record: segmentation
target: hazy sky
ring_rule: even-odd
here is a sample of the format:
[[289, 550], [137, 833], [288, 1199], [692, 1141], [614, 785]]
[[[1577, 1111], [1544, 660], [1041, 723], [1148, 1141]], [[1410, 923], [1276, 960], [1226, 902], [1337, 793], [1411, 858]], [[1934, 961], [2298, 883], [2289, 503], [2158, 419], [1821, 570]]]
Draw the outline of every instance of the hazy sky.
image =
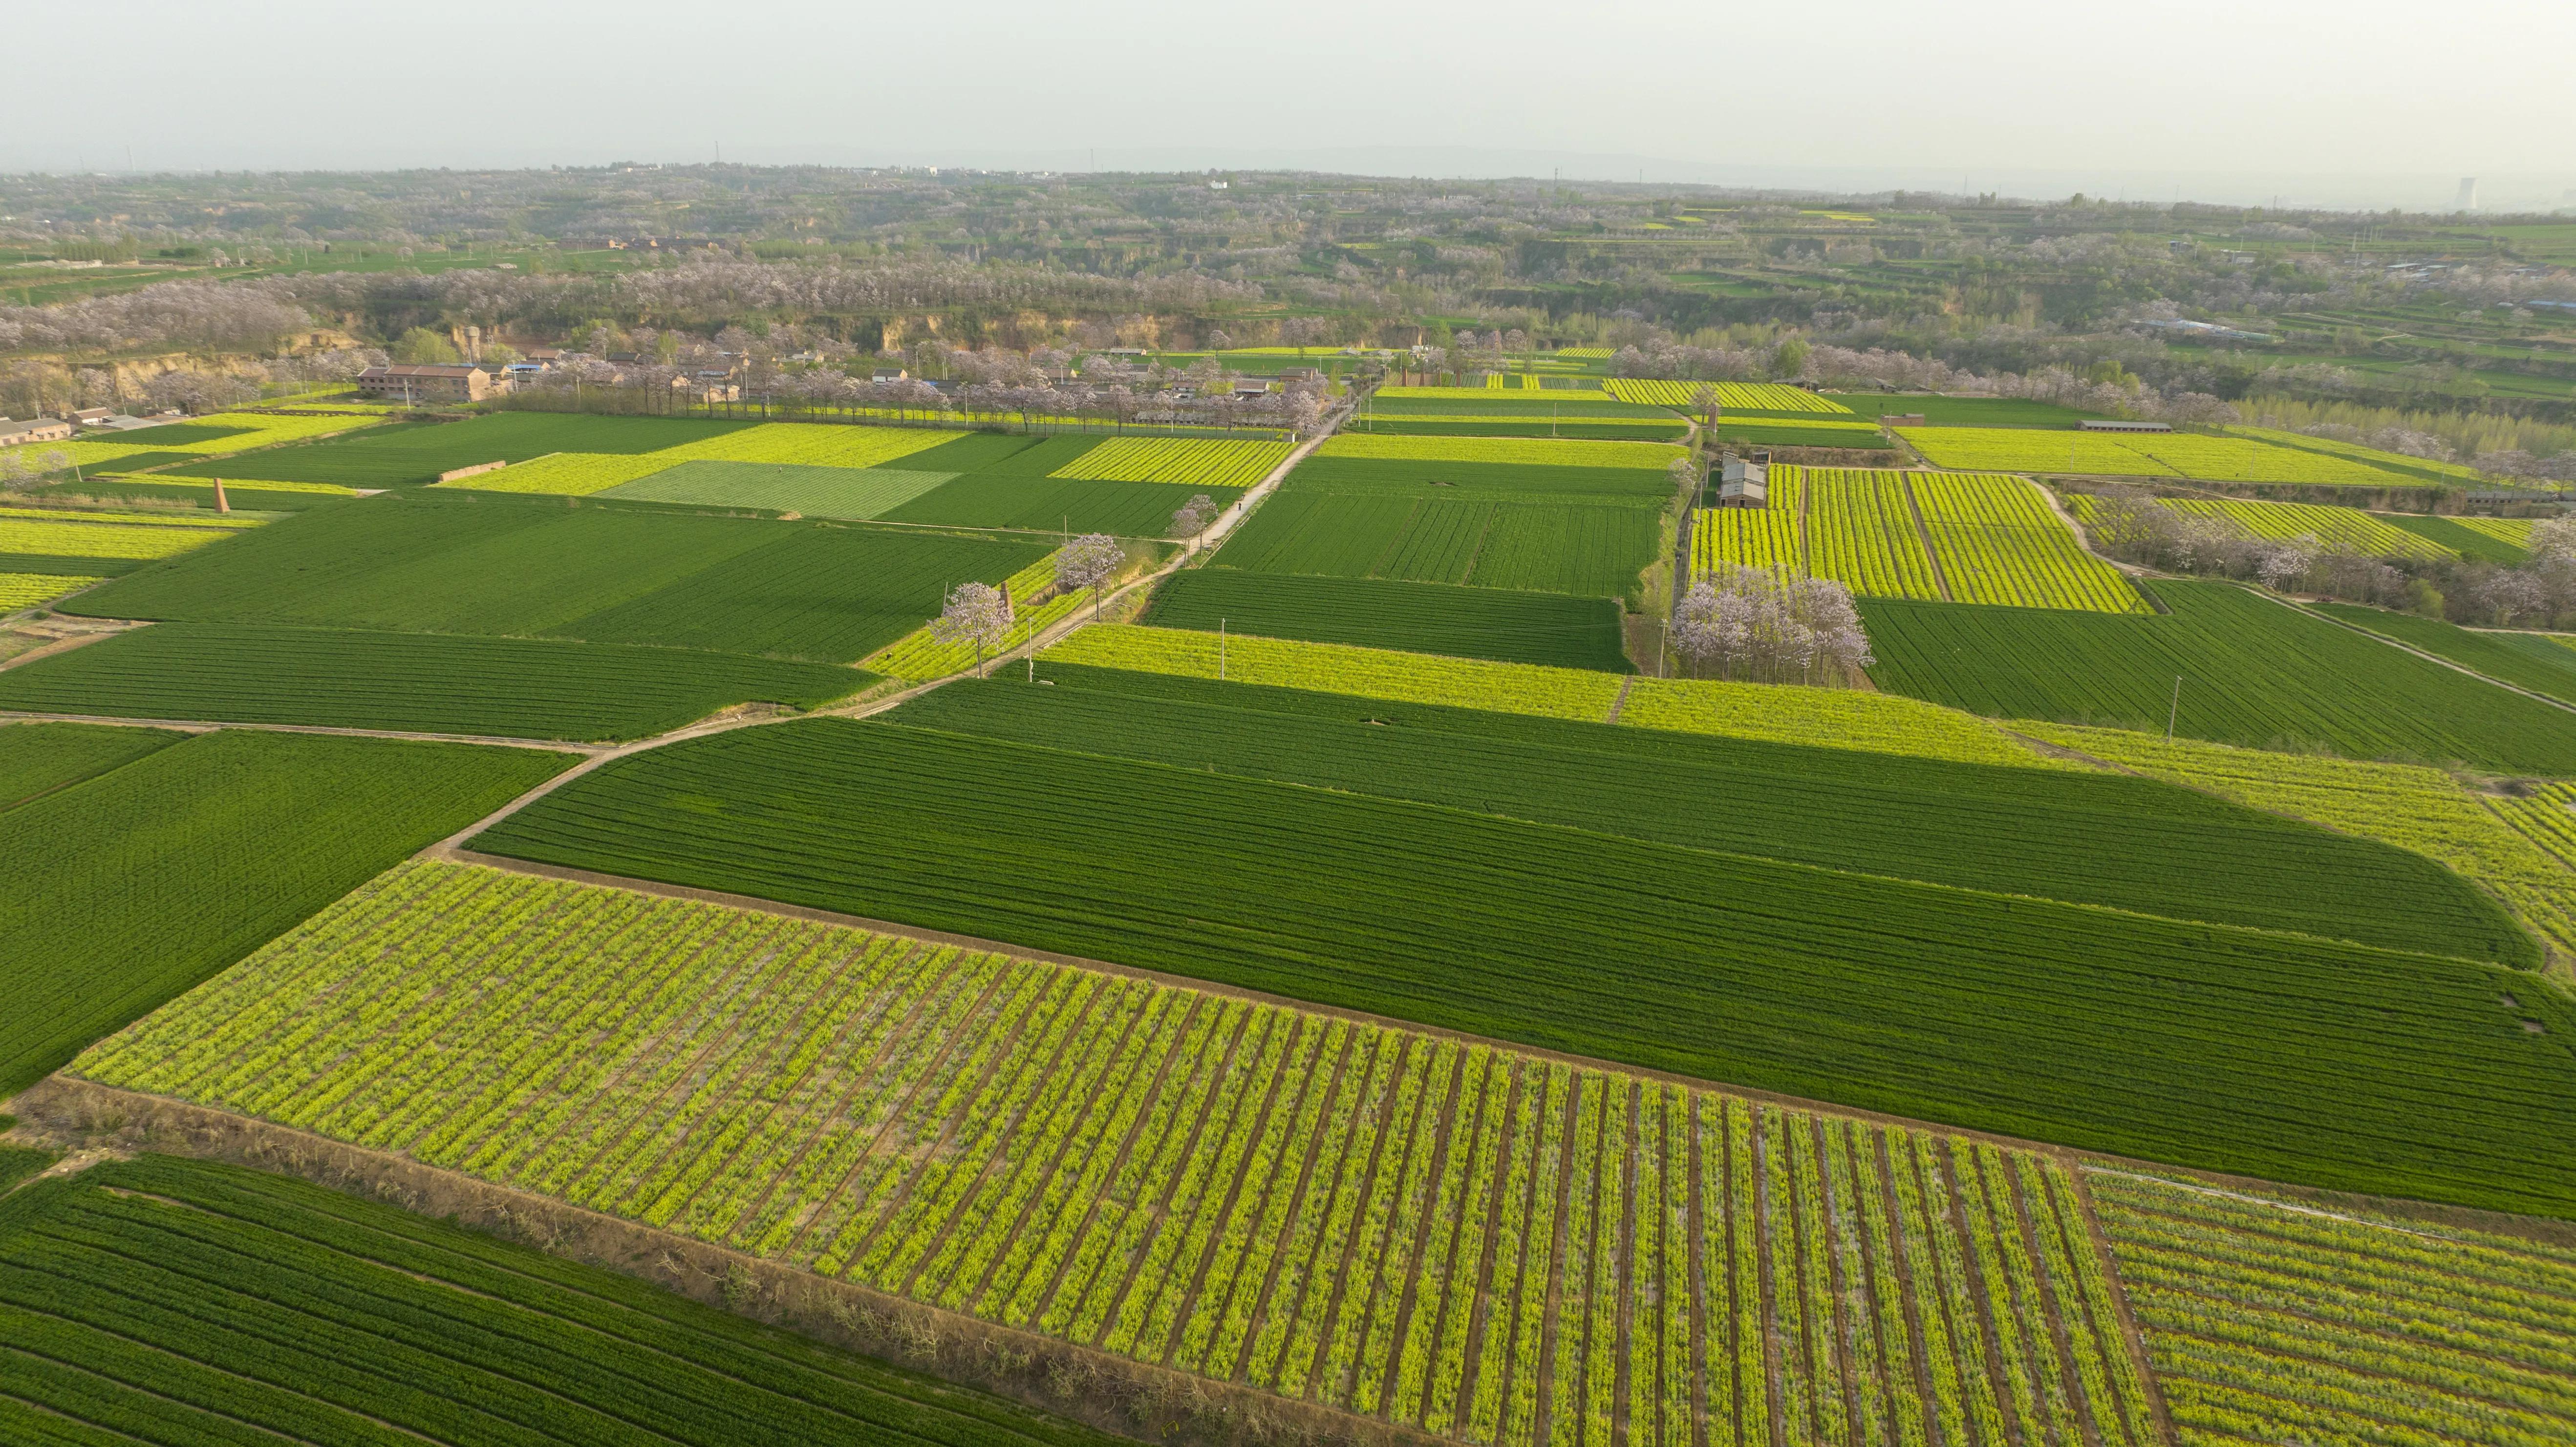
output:
[[1292, 165], [1451, 175], [1528, 173], [1861, 187], [1897, 184], [2054, 194], [2073, 189], [2237, 200], [2446, 205], [2459, 175], [2482, 176], [2487, 204], [2576, 205], [2576, 4], [2565, 0], [2226, 0], [2148, 5], [2019, 0], [1667, 3], [1145, 4], [1134, 0], [546, 3], [472, 7], [323, 7], [150, 0], [96, 5], [0, 85], [0, 170], [161, 169], [532, 165], [705, 159], [1022, 166], [1114, 168]]

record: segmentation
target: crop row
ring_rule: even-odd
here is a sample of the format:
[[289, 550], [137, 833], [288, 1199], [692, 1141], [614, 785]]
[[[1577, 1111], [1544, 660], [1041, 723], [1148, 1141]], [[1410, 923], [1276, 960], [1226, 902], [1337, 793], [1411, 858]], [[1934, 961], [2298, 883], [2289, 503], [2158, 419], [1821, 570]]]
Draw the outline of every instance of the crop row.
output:
[[1662, 443], [1534, 438], [1493, 438], [1381, 435], [1344, 433], [1329, 438], [1312, 454], [1317, 457], [1439, 461], [1584, 467], [1625, 467], [1661, 469], [1684, 454], [1680, 448]]
[[1714, 394], [1721, 408], [1751, 411], [1849, 415], [1849, 408], [1805, 389], [1774, 383], [1672, 381], [1619, 378], [1604, 382], [1603, 389], [1621, 400], [1688, 409], [1703, 390]]
[[96, 577], [8, 572], [0, 572], [0, 614], [30, 607], [103, 580]]
[[145, 1156], [25, 1188], [0, 1219], [0, 1358], [0, 1437], [13, 1442], [485, 1442], [771, 1444], [888, 1440], [958, 1447], [1089, 1447], [1116, 1439], [856, 1357], [804, 1343], [630, 1279], [303, 1183], [205, 1162]]
[[1261, 685], [1555, 718], [1601, 721], [1619, 704], [1618, 722], [1644, 728], [1916, 755], [2025, 768], [2059, 766], [1979, 719], [1898, 696], [1857, 691], [1639, 677], [1622, 680], [1596, 671], [1450, 657], [1385, 649], [1247, 636], [1220, 641], [1213, 633], [1182, 629], [1112, 625], [1083, 629], [1047, 651], [1048, 660]]
[[2230, 499], [2171, 499], [2162, 505], [2189, 514], [2221, 518], [2259, 537], [2279, 539], [2312, 538], [2328, 547], [2366, 555], [2432, 559], [2452, 557], [2452, 551], [2361, 509], [2317, 504], [2283, 503]]
[[[810, 1270], [1140, 1359], [1475, 1442], [1594, 1443], [1627, 1429], [1683, 1441], [1704, 1409], [1710, 1442], [1765, 1444], [1776, 1415], [1803, 1441], [1917, 1444], [2005, 1401], [2043, 1403], [2051, 1440], [2145, 1447], [2140, 1389], [2076, 1195], [2054, 1162], [1931, 1134], [1825, 1117], [1278, 1006], [733, 910], [451, 864], [400, 866], [195, 995], [93, 1050], [76, 1067], [93, 1078], [236, 1109], [792, 1262]], [[1973, 1349], [1986, 1321], [2007, 1349]]]
[[1954, 601], [2117, 613], [2147, 613], [2153, 611], [2113, 566], [2088, 551], [2033, 483], [2000, 474], [1913, 473], [1908, 481]]
[[2560, 1245], [2339, 1209], [2324, 1210], [2276, 1197], [2102, 1169], [2087, 1172], [2087, 1183], [2185, 1442], [2247, 1436], [2318, 1441], [2437, 1441], [2515, 1446], [2576, 1441], [2576, 1380], [2564, 1368], [2576, 1351], [2576, 1252]]
[[2576, 951], [2576, 830], [2569, 830], [2566, 786], [2554, 785], [2529, 799], [2499, 798], [2472, 793], [2447, 771], [2419, 765], [2353, 761], [2184, 740], [2169, 743], [2127, 730], [2019, 724], [2031, 736], [2090, 755], [2132, 771], [2188, 785], [2239, 802], [2383, 842], [2432, 858], [2496, 894], [2526, 925], [2564, 950]]
[[1856, 593], [1869, 596], [1938, 599], [1943, 596], [1910, 502], [1905, 473], [1873, 470], [1819, 469], [1806, 473], [1803, 491], [1809, 570], [1815, 575], [1844, 582]]
[[1293, 444], [1277, 442], [1150, 438], [1111, 438], [1090, 449], [1049, 475], [1061, 478], [1250, 487], [1261, 481], [1291, 453]]

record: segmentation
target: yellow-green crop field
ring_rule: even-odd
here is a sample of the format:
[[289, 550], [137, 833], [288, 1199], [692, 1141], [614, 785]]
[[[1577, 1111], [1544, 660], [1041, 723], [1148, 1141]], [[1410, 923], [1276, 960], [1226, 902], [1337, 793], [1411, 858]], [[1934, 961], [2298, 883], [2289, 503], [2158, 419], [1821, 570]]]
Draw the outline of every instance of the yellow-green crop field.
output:
[[12, 612], [38, 605], [103, 580], [97, 577], [9, 572], [0, 572], [0, 613]]
[[432, 486], [462, 490], [588, 496], [667, 469], [677, 464], [668, 451], [639, 454], [554, 453], [490, 472]]
[[1746, 1099], [1300, 1009], [833, 925], [458, 864], [400, 865], [216, 980], [84, 1054], [77, 1075], [280, 1122], [1024, 1331], [1444, 1436], [1511, 1447], [1613, 1440], [1616, 1423], [1672, 1443], [1840, 1442], [1854, 1418], [1889, 1425], [1896, 1441], [2159, 1443], [2151, 1398], [2076, 1181], [2053, 1156]]
[[2354, 459], [2274, 444], [2252, 436], [2195, 434], [2119, 434], [2025, 428], [1906, 427], [1899, 434], [1937, 467], [1960, 470], [2034, 472], [2113, 476], [2185, 477], [2200, 480], [2421, 489], [2431, 485], [2426, 479], [2384, 470]]
[[2152, 608], [2114, 567], [2085, 549], [2072, 528], [2058, 517], [2036, 485], [2020, 478], [1994, 474], [1913, 473], [1907, 476], [1953, 601], [2120, 613], [2152, 613]]
[[1661, 468], [1686, 455], [1682, 447], [1661, 443], [1552, 439], [1343, 433], [1330, 437], [1318, 446], [1315, 456], [1505, 464]]
[[[1392, 401], [1403, 400], [1491, 402], [1495, 386], [1477, 388], [1396, 385], [1379, 387], [1372, 395], [1378, 399]], [[1574, 401], [1615, 401], [1609, 393], [1597, 387], [1585, 388], [1542, 388], [1543, 400]], [[1501, 374], [1489, 374], [1489, 379]]]
[[896, 459], [969, 435], [963, 432], [923, 428], [876, 427], [810, 423], [772, 422], [647, 453], [665, 467], [684, 461], [713, 460], [859, 468], [882, 466]]
[[2452, 552], [2429, 539], [2393, 525], [2363, 510], [2318, 504], [2277, 503], [2230, 499], [2171, 499], [2163, 505], [2185, 512], [2226, 519], [2258, 537], [2288, 540], [2310, 535], [2326, 546], [2374, 556], [2401, 556], [2434, 559], [2453, 557]]
[[1850, 408], [1798, 387], [1769, 383], [1671, 381], [1645, 379], [1609, 379], [1602, 384], [1605, 391], [1622, 401], [1687, 409], [1703, 388], [1714, 393], [1721, 407], [1733, 410], [1850, 415]]
[[2475, 470], [2461, 465], [2404, 455], [2336, 439], [2256, 426], [2234, 425], [2225, 429], [2229, 434], [2248, 436], [2288, 446], [2333, 453], [2392, 471], [2428, 469], [2466, 485], [2475, 485], [2481, 480]]
[[1102, 442], [1048, 475], [1063, 479], [1149, 482], [1250, 488], [1258, 483], [1288, 457], [1295, 445], [1283, 442], [1172, 438], [1113, 438]]
[[1815, 469], [1774, 465], [1769, 472], [1770, 505], [1762, 509], [1707, 509], [1696, 515], [1693, 566], [1704, 571], [1725, 563], [1777, 568], [1840, 581], [1865, 596], [2123, 613], [2152, 611], [2114, 567], [2088, 551], [2033, 484], [2015, 476], [1864, 469]]
[[1581, 721], [1605, 721], [1616, 704], [1620, 725], [2033, 768], [2068, 767], [2015, 740], [1990, 721], [1898, 695], [1768, 684], [1633, 677], [1622, 692], [1620, 677], [1595, 671], [1476, 660], [1322, 643], [1303, 642], [1128, 625], [1087, 626], [1045, 652], [1052, 661], [1356, 696]]
[[147, 560], [176, 556], [227, 534], [227, 529], [161, 525], [159, 519], [150, 524], [21, 518], [12, 513], [0, 512], [0, 552], [79, 558]]

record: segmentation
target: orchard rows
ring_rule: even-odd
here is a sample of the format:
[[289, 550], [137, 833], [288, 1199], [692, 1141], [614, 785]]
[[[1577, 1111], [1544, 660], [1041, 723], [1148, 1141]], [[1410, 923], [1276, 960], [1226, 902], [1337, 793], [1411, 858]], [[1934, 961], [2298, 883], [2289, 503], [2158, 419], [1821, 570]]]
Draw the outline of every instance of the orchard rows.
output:
[[1237, 998], [825, 925], [450, 864], [399, 867], [179, 1003], [93, 1048], [73, 1069], [93, 1079], [245, 1112], [808, 1267], [815, 1272], [1107, 1351], [1476, 1442], [2121, 1447], [2161, 1440], [2077, 1183], [2053, 1159], [1929, 1133], [1870, 1125]]

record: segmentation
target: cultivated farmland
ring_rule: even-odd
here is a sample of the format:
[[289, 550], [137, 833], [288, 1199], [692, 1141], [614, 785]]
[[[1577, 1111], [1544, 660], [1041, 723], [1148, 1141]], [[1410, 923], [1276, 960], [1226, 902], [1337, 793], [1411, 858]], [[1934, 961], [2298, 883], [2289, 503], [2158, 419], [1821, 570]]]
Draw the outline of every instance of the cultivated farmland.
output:
[[2182, 1440], [2530, 1444], [2576, 1439], [2576, 1379], [2563, 1368], [2576, 1354], [2576, 1329], [2566, 1305], [2576, 1294], [2576, 1251], [2560, 1244], [2406, 1218], [2315, 1207], [2293, 1199], [2102, 1169], [2083, 1173]]
[[1842, 581], [1861, 596], [1999, 604], [2105, 612], [2149, 612], [2149, 606], [2115, 568], [2089, 553], [2029, 481], [2004, 475], [1781, 467], [1771, 468], [1769, 506], [1757, 509], [1702, 508], [1695, 513], [1694, 567], [1707, 571], [1724, 564], [1774, 568]]
[[2576, 648], [2567, 647], [2560, 636], [2466, 629], [2439, 619], [2347, 604], [2319, 603], [2316, 610], [2335, 619], [2445, 659], [2486, 676], [2567, 702], [2576, 703]]
[[1824, 1116], [1221, 996], [837, 928], [449, 865], [398, 869], [249, 965], [83, 1059], [82, 1074], [280, 1120], [1115, 1354], [1479, 1443], [1602, 1439], [1616, 1421], [1726, 1443], [1871, 1440], [1870, 1423], [2137, 1445], [2157, 1440], [2140, 1364], [2128, 1350], [2073, 1181], [2046, 1157]]
[[2520, 947], [2500, 912], [2457, 877], [2417, 855], [2219, 804], [2193, 791], [2104, 772], [2044, 771], [1705, 737], [1415, 705], [1374, 707], [1361, 719], [1344, 696], [1076, 666], [1049, 659], [1038, 674], [1054, 686], [1034, 689], [1018, 678], [949, 688], [908, 703], [891, 717], [907, 725], [1004, 740], [1041, 738], [1054, 748], [1419, 802], [1646, 840], [1899, 877], [2440, 952]]
[[1151, 438], [1111, 438], [1083, 451], [1079, 456], [1053, 470], [1051, 476], [1070, 479], [1166, 483], [1245, 489], [1257, 484], [1290, 455], [1292, 443], [1271, 442]]
[[175, 475], [261, 481], [310, 482], [369, 488], [400, 487], [433, 482], [443, 472], [495, 461], [523, 463], [554, 453], [645, 454], [746, 430], [757, 424], [705, 419], [607, 417], [530, 412], [501, 412], [450, 423], [381, 425], [347, 438], [265, 450], [248, 457], [192, 464], [170, 469]]
[[1603, 384], [1605, 391], [1622, 400], [1668, 407], [1687, 408], [1702, 389], [1714, 394], [1721, 408], [1750, 411], [1849, 416], [1850, 410], [1832, 399], [1797, 387], [1768, 383], [1669, 381], [1638, 379], [1610, 379]]
[[2227, 583], [2161, 580], [2155, 587], [2171, 616], [2132, 617], [1866, 599], [1862, 609], [1879, 662], [1869, 672], [1880, 687], [1995, 717], [2110, 725], [2159, 731], [2169, 715], [2181, 736], [2259, 747], [2298, 742], [2350, 756], [2453, 760], [2504, 771], [2576, 775], [2576, 714], [2510, 692]]
[[734, 704], [758, 701], [809, 708], [855, 693], [876, 679], [849, 669], [705, 652], [513, 638], [487, 638], [213, 623], [169, 623], [141, 629], [0, 673], [0, 709], [149, 718], [295, 724], [570, 740], [629, 739], [675, 728]]
[[1326, 439], [1312, 455], [1321, 458], [1384, 459], [1392, 460], [1661, 469], [1684, 453], [1681, 448], [1655, 443], [1587, 441], [1534, 438], [1500, 439], [1385, 436], [1345, 433]]
[[[814, 720], [725, 734], [628, 757], [538, 800], [477, 838], [474, 847], [550, 863], [755, 895], [1163, 970], [1615, 1060], [2168, 1161], [2319, 1184], [2562, 1214], [2576, 1212], [2576, 1068], [2557, 1037], [2576, 1029], [2576, 1011], [2524, 969], [1853, 875], [1347, 794], [871, 722]], [[2500, 960], [2537, 962], [2535, 946], [2518, 935], [2497, 941]]]
[[848, 663], [902, 636], [939, 610], [944, 587], [971, 579], [997, 583], [1051, 550], [1041, 544], [801, 523], [703, 517], [475, 494], [414, 491], [301, 515], [185, 561], [126, 578], [77, 600], [79, 611], [95, 616], [586, 639]]
[[886, 468], [855, 468], [775, 463], [705, 460], [679, 463], [606, 489], [606, 495], [622, 499], [745, 508], [853, 520], [873, 519], [950, 481], [954, 474]]
[[178, 734], [152, 729], [64, 723], [0, 724], [0, 811], [132, 761], [180, 739]]
[[2202, 480], [2415, 489], [2436, 485], [2431, 479], [2328, 453], [2281, 445], [2251, 436], [2186, 433], [2119, 434], [2022, 428], [1906, 427], [1900, 435], [1937, 467], [1973, 470], [2192, 478]]
[[2313, 504], [2279, 503], [2230, 499], [2171, 499], [2161, 505], [2186, 513], [2220, 518], [2259, 538], [2290, 539], [2309, 537], [2330, 548], [2372, 556], [2438, 558], [2455, 551], [2411, 529], [2359, 509]]
[[82, 743], [76, 756], [100, 772], [0, 813], [0, 849], [14, 864], [0, 875], [0, 991], [12, 1004], [0, 1018], [0, 1091], [14, 1092], [62, 1063], [88, 1042], [191, 988], [406, 854], [476, 820], [573, 761], [565, 753], [224, 730], [167, 745], [122, 763]]
[[803, 1447], [831, 1441], [899, 1441], [949, 1447], [1084, 1447], [1121, 1441], [748, 1322], [624, 1277], [316, 1186], [228, 1166], [147, 1155], [28, 1187], [0, 1206], [0, 1337], [12, 1345], [0, 1383], [0, 1435], [18, 1442], [555, 1442], [587, 1447], [650, 1441], [705, 1447]]
[[1619, 603], [1613, 599], [1368, 578], [1288, 576], [1206, 567], [1178, 573], [1159, 588], [1146, 618], [1160, 626], [1214, 632], [1221, 627], [1265, 636], [1625, 673], [1632, 669], [1622, 650]]

